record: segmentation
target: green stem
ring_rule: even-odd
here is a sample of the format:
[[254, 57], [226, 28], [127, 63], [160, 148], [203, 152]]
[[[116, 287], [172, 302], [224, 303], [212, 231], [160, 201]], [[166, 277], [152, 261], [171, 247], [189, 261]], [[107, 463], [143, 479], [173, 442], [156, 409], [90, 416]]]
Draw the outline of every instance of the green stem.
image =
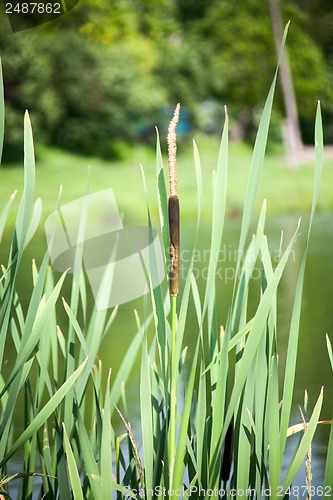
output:
[[171, 296], [171, 328], [172, 334], [171, 355], [171, 362], [172, 370], [174, 371], [176, 361], [175, 359], [176, 339], [176, 334], [177, 318], [176, 307], [177, 297], [175, 296]]
[[176, 427], [177, 405], [177, 385], [178, 381], [177, 366], [177, 361], [175, 356], [176, 346], [176, 337], [177, 315], [176, 311], [177, 297], [175, 296], [171, 296], [171, 331], [172, 335], [171, 342], [171, 372], [170, 403], [170, 411], [169, 434], [169, 457], [170, 479], [169, 487], [172, 488], [174, 463], [176, 450]]

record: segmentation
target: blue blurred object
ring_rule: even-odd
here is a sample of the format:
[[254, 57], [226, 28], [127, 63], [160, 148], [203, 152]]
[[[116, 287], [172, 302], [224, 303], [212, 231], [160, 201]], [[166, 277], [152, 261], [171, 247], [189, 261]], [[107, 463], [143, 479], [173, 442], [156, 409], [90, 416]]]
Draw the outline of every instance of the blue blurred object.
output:
[[[193, 115], [190, 110], [185, 107], [181, 107], [180, 116], [179, 122], [177, 126], [177, 135], [185, 137], [192, 133], [194, 127], [193, 124]], [[174, 112], [174, 108], [170, 106], [166, 106], [160, 109], [160, 119], [157, 125], [160, 132], [165, 135], [167, 134], [168, 126], [173, 116]]]

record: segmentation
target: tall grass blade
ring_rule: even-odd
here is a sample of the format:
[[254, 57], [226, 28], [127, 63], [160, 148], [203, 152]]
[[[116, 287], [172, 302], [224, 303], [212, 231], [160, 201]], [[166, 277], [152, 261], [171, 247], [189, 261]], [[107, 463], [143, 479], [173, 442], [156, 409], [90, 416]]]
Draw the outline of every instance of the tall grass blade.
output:
[[214, 285], [216, 269], [218, 261], [218, 255], [220, 248], [222, 238], [224, 223], [226, 203], [227, 185], [228, 161], [228, 115], [225, 109], [225, 121], [223, 129], [217, 166], [214, 190], [211, 241], [210, 254], [207, 277], [203, 310], [203, 318], [208, 305], [209, 301], [215, 289]]
[[[184, 460], [187, 437], [187, 432], [191, 408], [195, 378], [200, 341], [198, 340], [196, 350], [194, 355], [186, 389], [185, 393], [184, 406], [182, 411], [181, 422], [179, 431], [177, 447], [176, 451], [175, 462], [172, 485], [172, 488], [175, 492], [180, 486], [183, 478], [185, 467]], [[178, 497], [172, 494], [171, 498], [174, 500]]]
[[110, 395], [110, 385], [111, 369], [109, 373], [105, 395], [104, 408], [102, 419], [101, 453], [100, 460], [101, 484], [101, 497], [106, 499], [112, 490], [112, 471], [113, 467], [112, 444], [111, 410]]
[[101, 497], [101, 492], [100, 475], [93, 449], [92, 448], [92, 444], [85, 427], [80, 412], [79, 408], [76, 408], [77, 413], [76, 418], [76, 424], [77, 432], [79, 436], [81, 452], [84, 465], [84, 471], [89, 482], [91, 493], [92, 498], [97, 498], [97, 499]]
[[5, 206], [1, 212], [0, 217], [0, 242], [1, 242], [3, 234], [7, 220], [8, 213], [17, 193], [17, 191], [14, 191], [9, 198]]
[[[70, 304], [71, 310], [77, 313], [80, 295], [80, 275], [82, 271], [83, 253], [83, 243], [85, 239], [87, 221], [89, 209], [89, 177], [88, 179], [86, 194], [82, 203], [79, 225], [77, 233], [77, 243], [75, 247], [74, 264], [74, 271], [72, 281]], [[65, 377], [69, 378], [74, 371], [75, 367], [75, 336], [73, 327], [71, 322], [69, 322], [66, 350], [66, 362]], [[64, 403], [64, 420], [67, 431], [71, 433], [74, 423], [72, 411], [75, 397], [74, 395], [74, 391], [69, 391], [66, 395]], [[91, 369], [91, 359], [88, 359], [88, 365]], [[89, 339], [89, 334], [87, 336]]]
[[268, 393], [268, 430], [270, 447], [269, 450], [269, 461], [270, 481], [270, 485], [272, 489], [272, 499], [277, 497], [280, 480], [281, 465], [280, 448], [279, 436], [280, 432], [279, 427], [279, 403], [278, 380], [278, 359], [276, 355], [274, 355], [271, 365], [271, 369]]
[[[197, 407], [196, 412], [196, 438], [197, 452], [198, 474], [199, 481], [203, 484], [207, 484], [207, 466], [208, 466], [206, 457], [207, 455], [207, 445], [205, 437], [206, 429], [206, 398], [207, 400], [206, 382], [205, 377], [201, 376], [199, 380], [198, 399]], [[204, 357], [202, 354], [201, 365], [201, 372], [203, 371], [204, 365]]]
[[64, 443], [67, 460], [68, 469], [69, 473], [73, 496], [74, 500], [84, 500], [81, 484], [80, 476], [78, 471], [75, 457], [71, 447], [65, 427], [63, 422]]
[[326, 339], [327, 349], [331, 366], [333, 372], [333, 352], [331, 342], [328, 335], [326, 333]]
[[[328, 447], [327, 452], [324, 481], [325, 491], [324, 497], [328, 496], [327, 497], [331, 496], [331, 492], [333, 489], [333, 425], [331, 422], [331, 426]], [[326, 335], [326, 340], [328, 353], [331, 366], [333, 372], [333, 355], [332, 346], [328, 335]], [[326, 495], [326, 492], [330, 493]]]
[[154, 454], [154, 432], [152, 416], [151, 390], [150, 369], [150, 361], [148, 355], [146, 334], [145, 336], [142, 351], [141, 371], [140, 382], [140, 403], [141, 419], [143, 446], [146, 492], [146, 497], [148, 500], [153, 498], [152, 494], [153, 486]]
[[29, 223], [33, 207], [33, 203], [35, 187], [35, 160], [33, 139], [31, 123], [28, 111], [26, 111], [24, 117], [24, 191], [20, 206], [16, 224], [16, 231], [18, 247], [18, 251], [20, 255], [22, 254], [26, 239], [27, 231], [28, 233]]
[[241, 261], [242, 256], [252, 217], [256, 195], [263, 166], [268, 134], [271, 113], [279, 66], [287, 35], [289, 24], [289, 22], [284, 31], [280, 49], [280, 54], [275, 74], [263, 111], [260, 122], [254, 147], [249, 176], [244, 206], [239, 245], [239, 249], [236, 267], [236, 276], [237, 276]]
[[315, 175], [313, 196], [311, 213], [307, 237], [296, 289], [290, 328], [285, 372], [283, 396], [283, 402], [281, 414], [281, 443], [280, 447], [281, 453], [281, 460], [284, 453], [291, 409], [295, 375], [299, 330], [304, 279], [306, 262], [311, 230], [317, 202], [322, 174], [323, 162], [323, 135], [321, 114], [320, 107], [320, 103], [318, 103], [315, 124], [315, 151], [316, 155], [315, 168]]
[[203, 189], [202, 178], [202, 173], [201, 162], [199, 152], [197, 145], [195, 141], [193, 141], [194, 162], [195, 168], [196, 179], [197, 193], [197, 221], [196, 236], [194, 245], [194, 249], [196, 247], [202, 211], [202, 197], [203, 197], [202, 193]]
[[24, 249], [29, 244], [35, 233], [39, 225], [42, 213], [42, 202], [41, 198], [37, 198], [33, 206], [30, 223], [29, 225], [24, 244]]
[[3, 358], [3, 353], [6, 340], [11, 311], [11, 306], [14, 293], [14, 287], [18, 269], [22, 257], [30, 220], [33, 203], [35, 183], [35, 163], [32, 130], [28, 112], [26, 112], [24, 118], [24, 189], [17, 216], [14, 234], [8, 268], [8, 273], [6, 273], [2, 305], [0, 309], [0, 366], [2, 366]]

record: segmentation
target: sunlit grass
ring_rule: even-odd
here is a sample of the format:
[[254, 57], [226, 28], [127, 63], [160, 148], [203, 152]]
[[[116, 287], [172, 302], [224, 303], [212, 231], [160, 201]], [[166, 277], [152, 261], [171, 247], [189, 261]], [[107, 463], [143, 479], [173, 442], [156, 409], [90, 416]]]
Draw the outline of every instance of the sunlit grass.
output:
[[[155, 174], [155, 154], [149, 146], [133, 146], [133, 156], [125, 161], [115, 162], [75, 155], [54, 148], [38, 147], [36, 192], [43, 200], [43, 218], [50, 214], [56, 205], [59, 185], [63, 185], [63, 202], [70, 201], [85, 194], [89, 168], [91, 167], [90, 181], [92, 191], [98, 191], [108, 185], [114, 189], [121, 211], [125, 214], [129, 221], [138, 215], [142, 221], [145, 217], [145, 208], [141, 201], [143, 196], [140, 168], [140, 162], [145, 170], [150, 206], [153, 215], [157, 213]], [[265, 158], [265, 163], [256, 204], [256, 214], [260, 209], [260, 200], [267, 198], [269, 205], [269, 214], [297, 214], [309, 212], [313, 185], [313, 161], [304, 164], [298, 169], [289, 169], [283, 154], [268, 153]], [[248, 172], [252, 151], [251, 147], [243, 143], [230, 143], [227, 216], [240, 216], [242, 212]], [[219, 138], [207, 136], [192, 132], [200, 151], [204, 184], [203, 201], [203, 219], [209, 223], [211, 216], [211, 196], [212, 176], [216, 166], [216, 157], [219, 146]], [[187, 145], [179, 150], [179, 160], [183, 164], [179, 176], [179, 188], [182, 192], [183, 205], [182, 216], [183, 221], [191, 219], [196, 207], [196, 197], [192, 195], [196, 188], [192, 146]], [[0, 170], [0, 199], [6, 199], [16, 189], [22, 192], [23, 183], [22, 163], [7, 165]], [[324, 164], [322, 194], [318, 203], [318, 211], [333, 211], [333, 158], [326, 158]], [[124, 190], [123, 186], [127, 183], [129, 178], [131, 182], [131, 190]], [[14, 216], [9, 215], [9, 221], [14, 221]]]

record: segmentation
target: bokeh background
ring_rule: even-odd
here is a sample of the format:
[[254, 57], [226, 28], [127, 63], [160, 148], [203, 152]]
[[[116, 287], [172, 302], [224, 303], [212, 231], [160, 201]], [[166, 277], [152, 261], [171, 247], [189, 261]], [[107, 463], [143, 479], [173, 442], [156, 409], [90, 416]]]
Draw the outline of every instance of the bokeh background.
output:
[[[331, 0], [272, 0], [268, 1], [244, 0], [237, 4], [222, 0], [84, 0], [67, 14], [41, 26], [13, 34], [1, 4], [0, 43], [6, 92], [6, 119], [7, 127], [5, 159], [12, 159], [16, 148], [22, 146], [22, 112], [30, 108], [37, 142], [87, 154], [119, 158], [129, 143], [155, 141], [154, 126], [169, 122], [171, 108], [180, 100], [184, 109], [181, 133], [186, 134], [198, 129], [206, 133], [220, 133], [223, 105], [227, 104], [232, 121], [231, 138], [252, 141], [258, 122], [258, 115], [273, 75], [277, 58], [272, 27], [274, 23], [270, 4], [276, 4], [283, 25], [291, 19], [291, 26], [288, 37], [288, 49], [303, 141], [312, 144], [314, 104], [319, 98], [322, 103], [327, 142], [333, 142], [333, 10]], [[278, 143], [281, 139], [281, 123], [285, 115], [284, 102], [280, 91], [277, 98], [272, 121], [270, 141]]]

